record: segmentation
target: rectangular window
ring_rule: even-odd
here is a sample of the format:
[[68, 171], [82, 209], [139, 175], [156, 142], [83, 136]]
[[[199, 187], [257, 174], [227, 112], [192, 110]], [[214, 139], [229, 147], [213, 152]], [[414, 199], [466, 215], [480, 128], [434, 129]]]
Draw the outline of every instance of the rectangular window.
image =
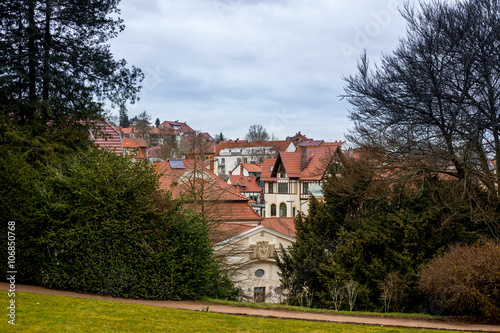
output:
[[244, 157], [246, 158], [243, 158], [243, 163], [248, 163], [248, 158]]
[[225, 165], [225, 158], [221, 158], [221, 165]]
[[301, 193], [306, 194], [308, 194], [309, 190], [308, 191], [309, 185], [309, 183], [303, 183], [303, 192]]
[[278, 183], [278, 193], [281, 194], [288, 194], [288, 183]]
[[273, 183], [268, 183], [268, 193], [273, 193]]

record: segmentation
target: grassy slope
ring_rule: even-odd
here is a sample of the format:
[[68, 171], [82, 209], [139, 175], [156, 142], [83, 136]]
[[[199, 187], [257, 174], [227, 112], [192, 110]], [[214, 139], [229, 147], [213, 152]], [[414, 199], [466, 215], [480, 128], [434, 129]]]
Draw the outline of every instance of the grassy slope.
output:
[[[8, 325], [5, 314], [0, 323], [0, 332], [14, 331], [19, 332], [83, 332], [98, 331], [127, 332], [150, 331], [181, 332], [324, 332], [440, 332], [428, 330], [389, 328], [356, 325], [272, 319], [225, 315], [221, 314], [170, 309], [156, 307], [99, 300], [74, 298], [26, 293], [16, 293], [16, 326]], [[8, 303], [7, 292], [1, 291], [0, 296], [4, 305]]]

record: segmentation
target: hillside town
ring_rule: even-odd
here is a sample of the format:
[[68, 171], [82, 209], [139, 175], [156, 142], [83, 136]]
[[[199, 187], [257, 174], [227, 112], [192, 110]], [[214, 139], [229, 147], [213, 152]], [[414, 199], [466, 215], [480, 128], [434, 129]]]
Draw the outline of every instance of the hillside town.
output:
[[344, 149], [341, 141], [327, 142], [310, 138], [300, 132], [283, 140], [265, 141], [250, 141], [242, 139], [216, 141], [209, 133], [195, 131], [186, 122], [165, 121], [154, 127], [136, 117], [130, 120], [130, 127], [121, 127], [107, 121], [102, 123], [104, 135], [94, 137], [96, 145], [126, 158], [135, 163], [144, 162], [153, 164], [160, 176], [161, 189], [172, 192], [174, 198], [188, 198], [187, 202], [197, 210], [209, 216], [211, 232], [217, 255], [224, 258], [223, 262], [233, 281], [242, 288], [244, 299], [249, 301], [282, 303], [285, 297], [274, 255], [282, 248], [288, 248], [294, 241], [296, 234], [294, 219], [300, 213], [307, 215], [310, 196], [322, 198], [321, 183], [334, 157], [343, 154], [353, 154], [352, 150]]
[[0, 233], [3, 316], [0, 329], [17, 326], [18, 331], [211, 332], [347, 332], [428, 330], [500, 332], [500, 47], [500, 0], [352, 1], [274, 1], [206, 0], [98, 1], [1, 0], [0, 9]]

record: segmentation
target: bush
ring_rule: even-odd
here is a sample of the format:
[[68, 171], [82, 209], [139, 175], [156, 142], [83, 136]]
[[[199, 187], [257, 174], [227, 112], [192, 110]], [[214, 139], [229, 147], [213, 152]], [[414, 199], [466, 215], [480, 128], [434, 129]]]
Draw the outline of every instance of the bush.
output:
[[470, 314], [483, 317], [490, 320], [500, 320], [500, 244], [493, 241], [485, 241], [475, 246], [453, 246], [443, 256], [436, 258], [421, 272], [420, 285], [421, 290], [433, 298], [443, 299], [446, 307], [454, 313], [459, 314]]
[[[222, 273], [214, 258], [206, 220], [202, 215], [183, 212], [180, 203], [158, 189], [158, 175], [150, 164], [133, 164], [124, 158], [104, 151], [90, 150], [77, 153], [60, 163], [42, 166], [37, 177], [29, 178], [32, 182], [30, 187], [24, 186], [29, 195], [21, 196], [17, 199], [21, 201], [31, 198], [20, 207], [30, 207], [30, 218], [21, 212], [12, 218], [16, 220], [16, 234], [19, 238], [17, 260], [24, 271], [18, 275], [18, 282], [41, 284], [48, 287], [115, 296], [154, 299], [192, 299], [204, 297], [235, 298], [239, 292]], [[11, 179], [11, 188], [25, 179]]]

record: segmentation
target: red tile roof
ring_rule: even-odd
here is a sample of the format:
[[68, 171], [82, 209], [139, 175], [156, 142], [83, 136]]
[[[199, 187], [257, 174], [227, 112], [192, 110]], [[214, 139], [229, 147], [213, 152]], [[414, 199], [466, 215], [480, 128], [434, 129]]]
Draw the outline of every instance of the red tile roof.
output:
[[265, 159], [263, 163], [262, 171], [261, 176], [261, 180], [270, 180], [272, 171], [274, 169], [275, 161], [276, 163], [276, 158], [272, 158], [274, 159]]
[[91, 127], [90, 132], [90, 136], [96, 145], [114, 153], [120, 156], [123, 156], [123, 150], [121, 136], [119, 132], [108, 122], [104, 121], [105, 122], [96, 123]]
[[178, 132], [182, 132], [187, 135], [191, 134], [195, 134], [195, 131], [188, 125], [184, 122], [184, 123], [176, 121], [166, 121], [161, 124], [160, 124], [158, 128], [162, 130], [174, 131]]
[[220, 151], [224, 149], [233, 148], [242, 148], [265, 147], [272, 147], [279, 151], [285, 151], [289, 147], [292, 142], [290, 139], [286, 141], [260, 141], [256, 142], [238, 141], [239, 142], [232, 141], [228, 142], [222, 141], [219, 145], [219, 147], [215, 155], [219, 155]]
[[136, 130], [132, 127], [126, 128], [122, 127], [118, 128], [120, 129], [121, 133], [126, 134], [134, 133], [135, 131]]
[[208, 169], [198, 161], [190, 159], [180, 161], [166, 160], [157, 166], [157, 170], [160, 175], [160, 189], [171, 191], [174, 198], [186, 197], [187, 202], [193, 204], [197, 202], [201, 204], [194, 208], [199, 212], [201, 208], [213, 221], [260, 221], [261, 217], [253, 209], [249, 204], [249, 199], [237, 191], [214, 173]]
[[125, 137], [122, 141], [122, 144], [124, 148], [136, 148], [147, 147], [145, 140], [137, 138], [129, 138]]
[[215, 225], [211, 228], [211, 235], [213, 243], [217, 243], [222, 241], [239, 235], [245, 232], [247, 232], [257, 227], [257, 225], [252, 225], [237, 223], [223, 223]]
[[291, 217], [283, 218], [273, 217], [265, 218], [261, 223], [261, 225], [281, 233], [287, 236], [296, 237], [296, 230], [294, 220], [295, 218]]
[[212, 136], [207, 132], [204, 132], [199, 134], [204, 138], [209, 141], [213, 141], [214, 140]]
[[310, 139], [312, 140], [307, 140], [299, 143], [298, 146], [320, 146], [320, 145], [325, 142], [322, 140], [314, 140]]
[[241, 163], [241, 166], [249, 172], [260, 173], [262, 172], [262, 168], [263, 164], [261, 163]]
[[[295, 152], [279, 152], [277, 159], [268, 159], [264, 160], [263, 171], [261, 176], [261, 180], [266, 181], [271, 181], [275, 180], [277, 171], [281, 163], [284, 167], [288, 178], [299, 178], [302, 180], [321, 180], [328, 164], [331, 158], [334, 153], [340, 153], [341, 142], [336, 145], [306, 147], [302, 147]], [[304, 168], [302, 168], [302, 150], [306, 150], [306, 163]]]
[[254, 175], [249, 176], [235, 175], [229, 175], [229, 182], [230, 180], [232, 186], [236, 188], [239, 192], [243, 193], [248, 192], [261, 192], [261, 189], [258, 184]]

